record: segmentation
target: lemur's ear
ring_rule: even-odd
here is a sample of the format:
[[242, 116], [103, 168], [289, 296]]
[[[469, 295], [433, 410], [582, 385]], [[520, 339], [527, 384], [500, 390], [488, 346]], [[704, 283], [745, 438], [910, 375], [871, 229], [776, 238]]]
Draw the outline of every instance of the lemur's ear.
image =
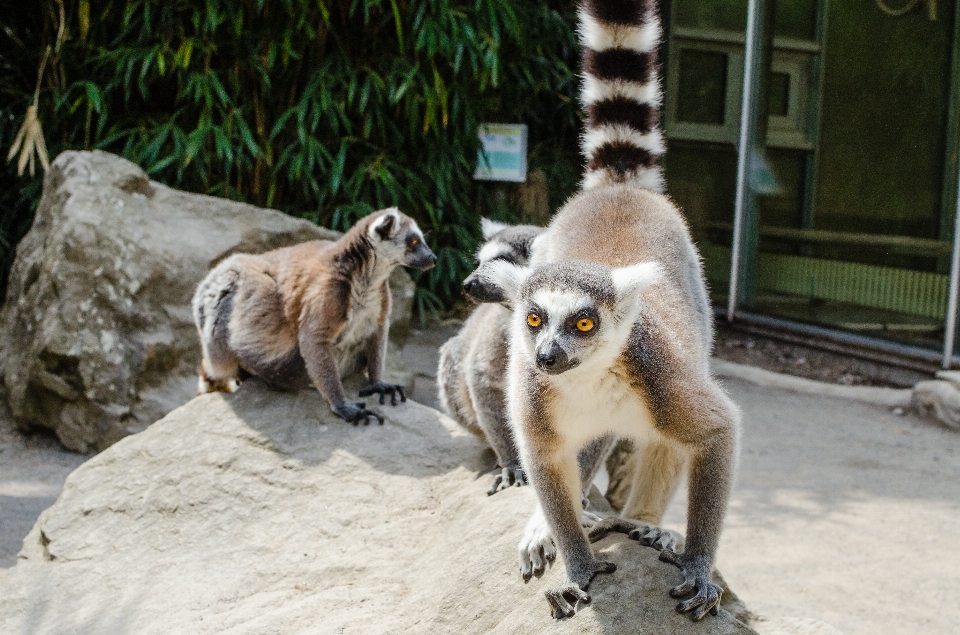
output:
[[496, 221], [481, 216], [481, 231], [484, 240], [490, 240], [495, 235], [501, 231], [510, 227], [510, 225]]
[[635, 301], [645, 289], [661, 280], [664, 274], [663, 268], [659, 262], [647, 262], [614, 269], [611, 273], [618, 300]]
[[371, 224], [369, 231], [370, 237], [378, 236], [382, 240], [388, 239], [397, 223], [397, 216], [398, 210], [395, 208], [390, 208], [386, 213]]
[[508, 302], [516, 300], [521, 286], [531, 272], [530, 267], [522, 267], [503, 260], [493, 260], [478, 268], [475, 275], [488, 287], [495, 287], [502, 291], [504, 299]]

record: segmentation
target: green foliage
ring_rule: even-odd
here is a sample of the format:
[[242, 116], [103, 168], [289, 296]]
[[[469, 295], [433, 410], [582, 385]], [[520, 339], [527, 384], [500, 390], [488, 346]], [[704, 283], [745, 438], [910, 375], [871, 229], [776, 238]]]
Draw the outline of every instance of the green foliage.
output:
[[[578, 173], [574, 3], [569, 1], [519, 2], [512, 0], [101, 0], [64, 0], [64, 33], [58, 41], [60, 5], [53, 0], [26, 7], [4, 2], [0, 17], [0, 149], [9, 148], [33, 95], [38, 65], [47, 44], [54, 48], [41, 85], [39, 113], [51, 157], [67, 149], [99, 148], [122, 155], [144, 167], [152, 178], [176, 187], [272, 207], [342, 230], [373, 209], [396, 205], [417, 219], [440, 258], [440, 265], [420, 279], [416, 306], [422, 311], [448, 306], [459, 296], [459, 283], [472, 267], [480, 213], [515, 220], [515, 213], [504, 205], [510, 186], [472, 181], [480, 122], [521, 122], [530, 125], [530, 167], [546, 173], [554, 209], [573, 190]], [[0, 252], [4, 280], [14, 244], [29, 227], [39, 194], [39, 179], [17, 178], [13, 164], [0, 169]]]

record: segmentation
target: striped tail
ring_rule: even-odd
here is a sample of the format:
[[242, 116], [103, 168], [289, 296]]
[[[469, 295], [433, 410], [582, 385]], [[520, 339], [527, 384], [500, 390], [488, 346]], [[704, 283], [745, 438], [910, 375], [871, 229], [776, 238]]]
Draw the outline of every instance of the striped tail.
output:
[[583, 53], [583, 81], [581, 98], [587, 117], [586, 130], [582, 140], [582, 150], [588, 163], [582, 189], [627, 182], [659, 192], [664, 190], [664, 178], [658, 160], [665, 151], [664, 137], [659, 127], [659, 108], [662, 98], [656, 51], [662, 34], [655, 0], [584, 0], [579, 12], [579, 35]]

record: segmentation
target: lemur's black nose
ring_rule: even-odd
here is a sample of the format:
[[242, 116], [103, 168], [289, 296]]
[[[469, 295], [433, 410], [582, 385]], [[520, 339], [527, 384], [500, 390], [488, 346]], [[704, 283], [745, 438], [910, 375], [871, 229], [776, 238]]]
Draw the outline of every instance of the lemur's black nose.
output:
[[479, 281], [475, 278], [469, 278], [463, 282], [463, 290], [467, 295], [471, 295], [475, 291]]
[[537, 352], [536, 359], [537, 368], [549, 374], [560, 374], [578, 365], [579, 362], [570, 358], [565, 350], [556, 344], [544, 347], [544, 349]]
[[541, 353], [537, 355], [536, 361], [539, 367], [543, 369], [551, 369], [556, 365], [557, 359], [556, 355], [551, 353]]

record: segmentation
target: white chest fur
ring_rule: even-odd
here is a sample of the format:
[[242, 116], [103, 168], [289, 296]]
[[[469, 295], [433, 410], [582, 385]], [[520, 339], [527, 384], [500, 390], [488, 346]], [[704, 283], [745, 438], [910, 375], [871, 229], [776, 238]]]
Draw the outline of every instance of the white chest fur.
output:
[[379, 267], [365, 275], [360, 275], [353, 282], [346, 323], [334, 345], [338, 366], [341, 373], [349, 371], [355, 362], [355, 358], [363, 349], [369, 339], [378, 332], [383, 299], [381, 289], [388, 278], [392, 267]]
[[621, 376], [609, 369], [599, 372], [577, 372], [582, 369], [575, 369], [561, 375], [550, 378], [558, 397], [552, 409], [557, 430], [565, 439], [579, 447], [591, 440], [608, 433], [633, 439], [642, 445], [657, 435], [653, 415], [644, 400], [629, 384], [628, 378]]

